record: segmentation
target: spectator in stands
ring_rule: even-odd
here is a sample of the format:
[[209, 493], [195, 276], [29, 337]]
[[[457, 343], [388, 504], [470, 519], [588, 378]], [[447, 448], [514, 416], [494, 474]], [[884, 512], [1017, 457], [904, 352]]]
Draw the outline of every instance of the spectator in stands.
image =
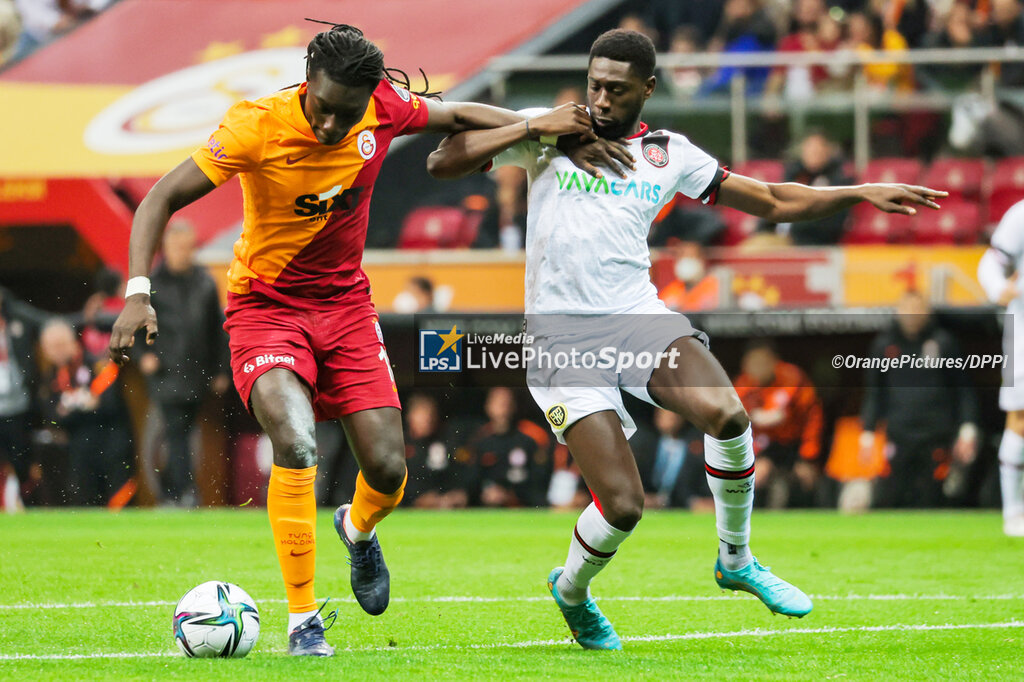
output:
[[659, 298], [672, 310], [683, 312], [707, 310], [718, 308], [721, 304], [720, 285], [717, 277], [707, 271], [707, 264], [700, 246], [696, 243], [688, 242], [669, 247], [676, 259], [674, 270], [675, 279], [659, 291]]
[[66, 435], [70, 473], [68, 499], [74, 505], [110, 504], [115, 502], [115, 496], [131, 489], [130, 465], [132, 458], [132, 434], [116, 365], [106, 359], [93, 358], [85, 354], [71, 326], [63, 320], [55, 318], [45, 324], [40, 335], [40, 352], [43, 368], [40, 399], [44, 419], [58, 427]]
[[[785, 173], [785, 182], [795, 182], [810, 186], [851, 185], [854, 181], [845, 170], [845, 160], [839, 151], [838, 146], [829, 139], [823, 131], [811, 130], [800, 142], [796, 159], [787, 166]], [[783, 236], [787, 236], [793, 244], [802, 246], [827, 245], [837, 244], [842, 237], [850, 211], [845, 210], [817, 220], [773, 225], [765, 223], [761, 226], [762, 230], [773, 231]]]
[[926, 35], [932, 22], [932, 5], [935, 0], [871, 0], [870, 6], [883, 18], [883, 23], [887, 30], [894, 30], [904, 37], [908, 46], [912, 48], [922, 47]]
[[[918, 368], [902, 363], [886, 369], [872, 369], [866, 373], [865, 396], [861, 416], [864, 432], [861, 437], [861, 445], [866, 454], [874, 439], [874, 431], [884, 423], [889, 444], [887, 454], [890, 472], [876, 482], [875, 507], [936, 507], [944, 503], [943, 484], [954, 462], [970, 463], [977, 455], [979, 407], [967, 373], [954, 368]], [[910, 290], [900, 300], [892, 328], [878, 335], [870, 348], [869, 356], [898, 364], [901, 358], [960, 358], [960, 348], [954, 336], [936, 323], [926, 300], [919, 291]]]
[[[646, 23], [657, 31], [660, 36], [670, 40], [677, 28], [684, 26], [694, 26], [702, 44], [712, 36], [721, 23], [725, 0], [700, 0], [699, 2], [674, 0], [649, 0], [643, 16]], [[658, 44], [659, 49], [671, 48], [669, 44]]]
[[230, 388], [228, 338], [223, 328], [224, 316], [216, 284], [206, 269], [194, 263], [195, 234], [191, 224], [179, 220], [170, 224], [164, 234], [163, 261], [152, 273], [152, 303], [160, 321], [159, 335], [152, 346], [141, 346], [139, 368], [146, 377], [151, 401], [158, 404], [165, 423], [167, 462], [161, 469], [161, 482], [165, 501], [191, 505], [194, 499], [190, 438], [204, 401], [209, 395], [221, 396]]
[[[834, 32], [830, 32], [826, 29], [833, 24], [824, 23], [830, 21], [824, 0], [797, 0], [793, 9], [790, 32], [779, 41], [778, 51], [791, 53], [834, 50], [838, 46], [839, 36]], [[780, 67], [773, 70], [767, 82], [765, 90], [766, 94], [781, 96], [791, 100], [809, 99], [830, 76], [826, 66], [823, 64], [810, 67], [804, 66]]]
[[20, 18], [13, 0], [0, 0], [0, 67], [12, 59], [17, 49], [22, 30]]
[[414, 394], [407, 402], [404, 410], [406, 425], [406, 458], [408, 476], [403, 503], [419, 508], [446, 509], [466, 507], [469, 502], [469, 493], [472, 482], [472, 453], [463, 447], [452, 453], [442, 435], [437, 401], [433, 397], [422, 394]]
[[0, 486], [0, 497], [4, 498], [3, 508], [12, 509], [20, 507], [22, 497], [27, 497], [38, 481], [38, 467], [32, 467], [30, 435], [33, 393], [37, 366], [34, 355], [34, 345], [40, 329], [48, 315], [13, 296], [7, 289], [0, 287], [0, 476], [6, 485]]
[[[972, 9], [968, 3], [958, 0], [950, 4], [947, 12], [939, 19], [939, 27], [923, 38], [924, 46], [931, 48], [963, 48], [983, 46], [986, 38], [977, 31], [972, 20]], [[938, 89], [963, 90], [978, 77], [984, 66], [980, 64], [952, 64], [930, 65], [924, 64], [919, 67], [918, 74], [925, 85]]]
[[[725, 0], [722, 22], [708, 45], [708, 50], [713, 52], [736, 53], [746, 53], [773, 50], [776, 42], [776, 32], [774, 26], [761, 5], [761, 0]], [[699, 93], [705, 95], [727, 90], [732, 79], [738, 73], [743, 73], [746, 80], [746, 89], [749, 94], [757, 94], [762, 91], [769, 74], [769, 69], [760, 67], [739, 68], [731, 67], [721, 67], [704, 82]]]
[[396, 313], [405, 314], [418, 314], [423, 313], [427, 314], [436, 312], [434, 297], [434, 286], [430, 278], [423, 276], [414, 276], [408, 280], [404, 289], [395, 296], [392, 306]]
[[[849, 14], [847, 21], [847, 37], [845, 43], [846, 48], [863, 53], [869, 53], [877, 50], [892, 51], [904, 51], [908, 49], [907, 40], [893, 27], [887, 27], [882, 17], [872, 11], [860, 11]], [[875, 89], [908, 92], [914, 89], [913, 73], [910, 66], [890, 63], [865, 64], [863, 71], [868, 85]]]
[[753, 432], [759, 503], [774, 508], [812, 505], [816, 502], [817, 490], [821, 475], [821, 438], [823, 422], [822, 407], [815, 388], [805, 373], [798, 366], [781, 361], [771, 341], [757, 340], [748, 347], [742, 359], [742, 372], [735, 382], [735, 388], [750, 418]]
[[[986, 45], [995, 46], [1024, 46], [1024, 7], [1021, 0], [992, 0], [988, 24], [982, 32], [981, 42]], [[999, 83], [1005, 87], [1024, 87], [1024, 62], [1006, 62], [999, 65]]]
[[655, 45], [659, 44], [659, 31], [646, 22], [645, 18], [639, 14], [633, 13], [628, 13], [621, 18], [617, 28], [635, 31], [646, 35]]
[[[700, 69], [692, 67], [683, 66], [683, 67], [666, 68], [666, 80], [671, 90], [677, 97], [684, 98], [690, 97], [697, 93], [703, 80], [703, 76]], [[674, 30], [669, 47], [669, 53], [674, 56], [696, 54], [703, 50], [703, 42], [700, 35], [695, 27], [690, 25], [683, 25]]]
[[114, 0], [15, 0], [22, 23], [22, 32], [12, 61], [23, 58], [41, 46], [73, 28], [110, 4]]
[[512, 389], [504, 387], [494, 387], [487, 393], [484, 408], [489, 421], [479, 430], [469, 448], [473, 453], [477, 468], [481, 505], [489, 507], [545, 506], [550, 476], [549, 456], [547, 450], [547, 433], [537, 425], [525, 420], [516, 423], [516, 401]]
[[83, 345], [88, 354], [99, 358], [105, 353], [109, 342], [111, 328], [124, 304], [124, 295], [123, 278], [118, 272], [102, 266], [96, 273], [94, 281], [94, 293], [90, 295], [83, 307], [81, 336]]
[[688, 423], [679, 415], [670, 411], [658, 408], [653, 415], [654, 435], [648, 429], [640, 428], [630, 441], [645, 490], [645, 510], [672, 507], [704, 511], [714, 510], [713, 498], [707, 483], [704, 466], [704, 434]]

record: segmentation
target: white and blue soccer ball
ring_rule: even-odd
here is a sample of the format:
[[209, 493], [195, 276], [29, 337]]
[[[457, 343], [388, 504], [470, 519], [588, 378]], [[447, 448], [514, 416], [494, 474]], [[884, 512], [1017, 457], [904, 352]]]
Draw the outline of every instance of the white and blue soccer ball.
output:
[[173, 620], [174, 639], [185, 656], [198, 658], [219, 657], [245, 657], [258, 639], [260, 628], [259, 614], [255, 602], [246, 592], [236, 585], [219, 581], [208, 581], [189, 590], [179, 601], [175, 609]]

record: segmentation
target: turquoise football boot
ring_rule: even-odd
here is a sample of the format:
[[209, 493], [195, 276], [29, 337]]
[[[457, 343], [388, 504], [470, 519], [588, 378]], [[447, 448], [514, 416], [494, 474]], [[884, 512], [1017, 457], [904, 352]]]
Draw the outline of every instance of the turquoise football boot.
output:
[[599, 650], [622, 650], [622, 643], [609, 621], [601, 612], [594, 600], [590, 598], [578, 605], [569, 605], [563, 601], [557, 590], [556, 583], [563, 571], [563, 567], [556, 567], [550, 574], [548, 580], [548, 589], [559, 608], [575, 639], [584, 649]]
[[716, 560], [715, 569], [715, 578], [719, 588], [731, 590], [741, 590], [757, 596], [772, 612], [799, 618], [809, 613], [813, 606], [811, 600], [799, 589], [774, 575], [768, 567], [762, 567], [754, 557], [749, 564], [735, 571], [726, 570], [722, 565], [720, 560]]

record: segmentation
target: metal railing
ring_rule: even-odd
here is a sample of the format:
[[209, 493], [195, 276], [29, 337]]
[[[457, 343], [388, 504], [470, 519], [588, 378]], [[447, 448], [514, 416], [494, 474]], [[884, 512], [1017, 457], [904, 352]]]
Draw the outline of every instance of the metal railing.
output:
[[[1009, 46], [997, 48], [958, 48], [897, 51], [766, 52], [736, 53], [658, 54], [658, 70], [681, 68], [713, 69], [727, 67], [744, 68], [797, 67], [823, 66], [832, 69], [855, 69], [851, 88], [844, 92], [817, 93], [807, 98], [790, 98], [783, 96], [748, 95], [743, 71], [738, 71], [730, 84], [728, 95], [652, 99], [644, 109], [649, 114], [668, 114], [692, 111], [729, 113], [730, 119], [732, 164], [740, 164], [748, 159], [747, 118], [749, 113], [778, 112], [781, 106], [787, 114], [801, 122], [809, 113], [851, 112], [854, 120], [853, 151], [857, 169], [861, 171], [870, 159], [870, 116], [873, 111], [948, 111], [959, 93], [942, 90], [903, 92], [875, 89], [868, 84], [862, 67], [874, 64], [949, 66], [982, 65], [980, 76], [972, 91], [993, 102], [999, 93], [997, 70], [1001, 64], [1024, 62], [1024, 47]], [[554, 55], [542, 56], [510, 55], [494, 58], [486, 68], [492, 96], [499, 105], [508, 100], [508, 82], [512, 74], [586, 72], [588, 55]]]

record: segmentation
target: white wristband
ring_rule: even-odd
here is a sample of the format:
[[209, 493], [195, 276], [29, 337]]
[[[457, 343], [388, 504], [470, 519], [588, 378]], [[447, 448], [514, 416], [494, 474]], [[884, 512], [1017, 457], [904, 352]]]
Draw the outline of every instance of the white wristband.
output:
[[129, 279], [126, 284], [125, 295], [126, 299], [131, 296], [137, 294], [141, 294], [150, 295], [151, 291], [151, 283], [149, 278], [144, 276], [137, 276]]

